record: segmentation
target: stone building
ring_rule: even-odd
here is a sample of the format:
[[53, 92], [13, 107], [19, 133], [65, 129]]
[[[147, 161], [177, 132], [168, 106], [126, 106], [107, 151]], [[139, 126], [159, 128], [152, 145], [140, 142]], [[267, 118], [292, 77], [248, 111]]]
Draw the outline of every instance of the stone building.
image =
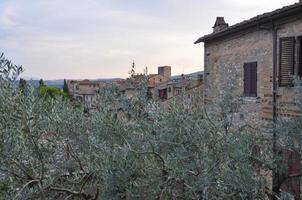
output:
[[146, 81], [147, 81], [147, 83], [148, 89], [153, 99], [157, 97], [156, 88], [158, 85], [168, 83], [171, 79], [171, 67], [169, 66], [165, 66], [163, 67], [158, 67], [158, 74], [151, 74], [147, 75], [141, 74], [134, 75], [128, 79], [124, 80], [119, 83], [120, 87], [123, 91], [125, 94], [127, 98], [131, 98], [135, 96], [137, 92], [137, 88], [140, 83]]
[[158, 68], [158, 75], [165, 76], [163, 77], [171, 78], [171, 66], [161, 66], [159, 67]]
[[191, 96], [190, 91], [195, 88], [200, 88], [203, 82], [202, 81], [202, 74], [196, 78], [189, 75], [186, 75], [182, 74], [179, 78], [175, 78], [171, 79], [167, 82], [161, 83], [163, 84], [158, 84], [155, 88], [157, 92], [158, 98], [163, 101], [173, 99], [171, 98], [176, 98], [187, 94], [189, 98]]
[[[239, 120], [254, 124], [272, 119], [275, 120], [277, 116], [283, 116], [290, 117], [302, 114], [295, 106], [293, 102], [295, 98], [295, 91], [293, 85], [293, 76], [302, 77], [302, 2], [301, 2], [267, 13], [263, 14], [237, 24], [230, 26], [226, 23], [223, 17], [217, 17], [216, 22], [213, 28], [213, 33], [204, 36], [198, 39], [195, 44], [204, 42], [204, 91], [205, 103], [217, 101], [220, 94], [231, 88], [232, 93], [241, 95], [243, 103], [243, 108], [238, 112]], [[299, 187], [294, 187], [294, 193], [298, 199]], [[277, 106], [282, 104], [286, 106], [285, 110]]]
[[152, 74], [148, 75], [148, 83], [149, 87], [153, 87], [159, 84], [165, 83], [171, 80], [171, 67], [167, 66], [163, 67], [158, 67], [158, 74]]
[[106, 86], [106, 83], [102, 81], [82, 80], [68, 80], [67, 83], [69, 94], [74, 102], [75, 102], [79, 103], [83, 105], [87, 108], [92, 108], [96, 100], [96, 95], [98, 90], [103, 87]]
[[189, 109], [189, 111], [192, 107], [202, 108], [203, 104], [203, 84], [202, 73], [201, 71], [197, 77], [193, 77], [189, 75], [181, 75], [180, 78], [175, 78], [168, 82], [169, 83], [162, 84], [157, 87], [159, 91], [163, 90], [167, 90], [167, 95], [164, 99], [159, 92], [160, 103], [163, 108], [169, 108], [170, 105], [174, 105], [175, 103], [179, 105], [186, 105], [187, 109]]
[[193, 76], [187, 75], [182, 74], [182, 75], [176, 78], [171, 76], [171, 71], [172, 71], [170, 66], [162, 66], [158, 67], [158, 74], [154, 74], [148, 75], [148, 86], [150, 92], [151, 92], [153, 100], [158, 100], [165, 101], [170, 99], [174, 97], [178, 97], [186, 93], [190, 90], [197, 87], [201, 86], [203, 74], [200, 72], [196, 73], [194, 78]]
[[[229, 85], [233, 85], [236, 89], [237, 94], [241, 94], [245, 103], [251, 105], [254, 114], [244, 113], [246, 118], [251, 118], [255, 120], [268, 119], [272, 119], [274, 113], [272, 104], [274, 95], [277, 101], [284, 101], [293, 95], [293, 81], [292, 75], [302, 76], [302, 3], [296, 3], [296, 4], [282, 8], [272, 12], [263, 14], [229, 27], [222, 17], [218, 17], [215, 24], [213, 33], [204, 36], [198, 39], [195, 43], [204, 43], [205, 83], [205, 96], [207, 101], [215, 100], [218, 95], [222, 91], [226, 90]], [[288, 116], [298, 114], [298, 112], [291, 112], [287, 111], [279, 112], [277, 109], [275, 114]], [[277, 90], [272, 90], [274, 86]], [[276, 91], [275, 95], [272, 91]]]
[[158, 74], [154, 74], [148, 75], [148, 87], [153, 99], [157, 99], [162, 98], [167, 99], [167, 97], [168, 93], [166, 88], [161, 90], [159, 90], [158, 86], [162, 85], [166, 85], [170, 80], [171, 82], [171, 67], [169, 66], [162, 66], [158, 67]]
[[[191, 92], [197, 88], [202, 92], [201, 85], [202, 85], [203, 73], [199, 72], [194, 73], [194, 76], [190, 75], [182, 75], [178, 77], [172, 77], [171, 74], [172, 68], [169, 66], [159, 66], [157, 74], [151, 74], [146, 76], [142, 74], [135, 75], [132, 77], [120, 83], [120, 87], [126, 96], [127, 98], [131, 98], [137, 95], [137, 89], [140, 82], [145, 78], [147, 82], [148, 88], [148, 95], [154, 100], [159, 100], [161, 103], [165, 101], [170, 100], [174, 98], [180, 97], [186, 94], [189, 98], [191, 96]], [[203, 95], [198, 92], [193, 92], [196, 94]]]

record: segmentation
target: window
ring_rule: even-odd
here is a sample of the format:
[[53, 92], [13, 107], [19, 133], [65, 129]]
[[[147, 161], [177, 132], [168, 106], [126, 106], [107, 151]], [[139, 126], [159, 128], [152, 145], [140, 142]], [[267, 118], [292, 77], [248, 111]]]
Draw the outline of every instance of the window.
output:
[[167, 98], [167, 89], [162, 89], [160, 90], [159, 91], [159, 98], [162, 100], [166, 100]]
[[282, 177], [284, 181], [280, 184], [282, 184], [281, 187], [282, 190], [290, 193], [295, 196], [295, 199], [300, 199], [300, 182], [299, 178], [301, 166], [300, 161], [301, 161], [301, 157], [299, 153], [295, 151], [284, 149], [281, 152], [282, 159], [279, 161], [281, 161], [279, 165], [279, 177]]
[[180, 95], [182, 93], [182, 89], [181, 88], [177, 88], [175, 92], [176, 92], [176, 95]]
[[295, 60], [295, 38], [293, 37], [289, 37], [287, 38], [281, 38], [280, 41], [280, 47], [279, 66], [279, 86], [282, 87], [288, 87], [292, 86], [293, 80], [291, 79], [293, 79]]
[[257, 62], [253, 62], [251, 63], [245, 63], [244, 66], [244, 96], [249, 97], [257, 97]]

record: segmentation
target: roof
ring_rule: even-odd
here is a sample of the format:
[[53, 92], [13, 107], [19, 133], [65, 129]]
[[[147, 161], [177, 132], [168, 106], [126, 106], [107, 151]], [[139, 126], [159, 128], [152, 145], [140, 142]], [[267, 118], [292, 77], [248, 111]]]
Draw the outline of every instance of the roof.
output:
[[248, 20], [243, 21], [227, 28], [225, 30], [218, 32], [209, 34], [204, 36], [200, 38], [196, 41], [194, 42], [195, 44], [215, 39], [231, 34], [256, 26], [260, 25], [258, 24], [269, 22], [280, 18], [302, 13], [302, 3], [297, 3], [290, 5], [270, 12], [259, 15]]
[[[201, 79], [199, 78], [203, 77], [204, 72], [202, 71], [196, 71], [198, 72], [194, 72], [189, 74], [184, 74], [185, 76], [191, 79]], [[173, 75], [171, 79], [173, 80], [177, 80], [182, 79], [182, 75], [175, 75], [174, 77]]]
[[67, 83], [73, 84], [76, 83], [80, 85], [92, 85], [92, 84], [96, 85], [105, 83], [104, 81], [92, 80], [85, 79], [83, 80], [67, 80]]
[[149, 77], [147, 78], [152, 78], [158, 76], [160, 74], [151, 74], [147, 76]]

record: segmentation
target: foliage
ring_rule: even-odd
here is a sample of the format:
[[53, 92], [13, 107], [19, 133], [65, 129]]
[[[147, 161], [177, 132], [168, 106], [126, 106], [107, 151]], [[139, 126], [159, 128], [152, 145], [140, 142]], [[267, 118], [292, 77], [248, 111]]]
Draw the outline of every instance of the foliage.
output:
[[24, 91], [23, 92], [26, 90], [27, 86], [27, 81], [26, 80], [21, 78], [19, 81], [19, 87], [20, 91]]
[[67, 98], [67, 94], [62, 90], [58, 88], [49, 86], [41, 85], [43, 86], [39, 86], [37, 89], [38, 94], [43, 97], [48, 98], [53, 98], [60, 97]]
[[23, 71], [23, 69], [21, 65], [17, 65], [13, 64], [10, 60], [5, 57], [3, 53], [1, 53], [0, 56], [0, 77], [7, 80], [15, 80], [19, 74]]
[[46, 86], [42, 78], [41, 80], [40, 78], [39, 83], [39, 87], [43, 87]]
[[133, 61], [131, 66], [131, 70], [129, 72], [130, 77], [132, 78], [136, 75], [135, 66], [135, 62]]
[[[7, 191], [0, 194], [7, 199], [75, 199], [155, 199], [161, 200], [176, 199], [264, 199], [264, 189], [267, 184], [264, 177], [257, 172], [259, 166], [270, 166], [270, 148], [264, 149], [262, 155], [254, 155], [253, 148], [256, 144], [262, 146], [267, 145], [267, 139], [254, 127], [250, 127], [244, 124], [239, 126], [234, 123], [234, 116], [240, 106], [240, 99], [228, 94], [222, 96], [221, 101], [211, 105], [212, 109], [205, 109], [186, 102], [172, 102], [168, 108], [164, 108], [156, 102], [148, 99], [147, 93], [146, 76], [138, 76], [139, 80], [129, 79], [129, 84], [133, 85], [134, 95], [127, 96], [119, 85], [113, 85], [100, 91], [98, 104], [94, 111], [86, 113], [80, 108], [76, 109], [66, 101], [59, 97], [62, 91], [55, 90], [49, 93], [49, 87], [40, 87], [38, 95], [33, 88], [27, 88], [26, 95], [9, 81], [0, 80], [0, 167], [1, 187]], [[50, 96], [53, 98], [41, 98], [41, 94]]]
[[64, 79], [63, 92], [67, 95], [69, 95], [69, 91], [66, 79]]

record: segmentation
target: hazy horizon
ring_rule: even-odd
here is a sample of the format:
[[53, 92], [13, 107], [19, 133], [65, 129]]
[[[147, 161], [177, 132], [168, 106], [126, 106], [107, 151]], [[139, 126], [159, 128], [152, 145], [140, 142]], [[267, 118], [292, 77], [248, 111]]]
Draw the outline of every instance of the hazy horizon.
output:
[[231, 25], [269, 11], [298, 2], [298, 0], [256, 0], [252, 1], [230, 0], [218, 0], [214, 1], [204, 0], [154, 0], [150, 1], [138, 0], [127, 1], [123, 0], [88, 0], [84, 1], [74, 0], [63, 1], [59, 0], [1, 0], [0, 5], [0, 37], [1, 51], [16, 64], [21, 64], [25, 67], [24, 77], [35, 77], [49, 80], [54, 79], [68, 79], [123, 78], [127, 77], [133, 60], [136, 64], [136, 70], [141, 73], [147, 65], [149, 73], [156, 73], [158, 66], [167, 65], [172, 66], [172, 75], [199, 71], [203, 70], [203, 44], [196, 45], [192, 44], [200, 37], [211, 32], [216, 16], [224, 16], [227, 23]]

